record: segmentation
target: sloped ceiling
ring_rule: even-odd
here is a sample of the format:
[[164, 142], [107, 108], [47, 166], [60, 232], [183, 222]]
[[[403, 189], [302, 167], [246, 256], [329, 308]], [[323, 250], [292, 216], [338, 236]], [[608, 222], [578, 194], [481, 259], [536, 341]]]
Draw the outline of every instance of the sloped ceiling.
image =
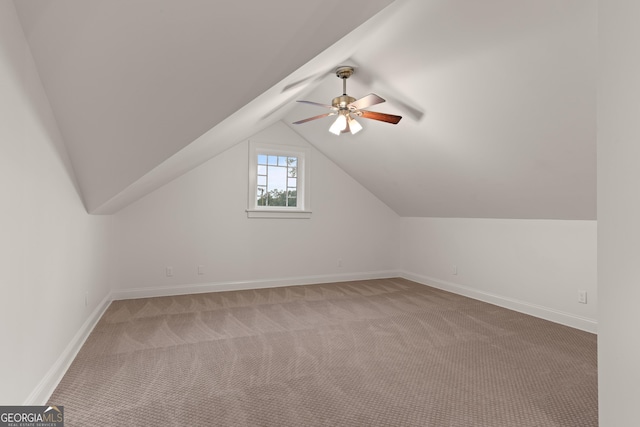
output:
[[[596, 219], [596, 1], [570, 0], [517, 1], [484, 0], [480, 2], [458, 1], [408, 2], [396, 5], [396, 14], [370, 35], [350, 59], [359, 67], [347, 82], [348, 93], [357, 98], [373, 91], [389, 101], [370, 109], [405, 116], [397, 126], [362, 119], [363, 131], [357, 134], [337, 137], [327, 132], [331, 118], [290, 126], [402, 216], [559, 219]], [[322, 82], [306, 99], [327, 103], [341, 92], [341, 81], [333, 75]], [[322, 113], [321, 108], [301, 105], [286, 114], [285, 123]]]
[[[397, 0], [384, 9], [389, 2], [356, 2], [243, 1], [226, 3], [202, 1], [115, 1], [60, 0], [16, 3], [44, 83], [67, 144], [89, 212], [109, 214], [278, 120], [282, 120], [402, 216], [473, 217], [555, 219], [596, 219], [596, 0], [484, 0], [480, 3], [461, 0]], [[356, 66], [356, 73], [348, 81], [348, 93], [357, 98], [374, 91], [388, 101], [371, 109], [405, 116], [397, 126], [362, 119], [363, 132], [337, 137], [329, 133], [330, 118], [293, 126], [293, 121], [325, 112], [318, 108], [293, 102], [301, 98], [326, 103], [341, 93], [341, 83], [331, 71], [343, 63]]]
[[95, 211], [158, 165], [303, 65], [390, 3], [392, 0], [329, 0], [315, 1], [281, 0], [258, 1], [254, 0], [217, 1], [205, 0], [43, 0], [14, 2], [61, 131], [65, 139], [86, 206], [90, 212]]

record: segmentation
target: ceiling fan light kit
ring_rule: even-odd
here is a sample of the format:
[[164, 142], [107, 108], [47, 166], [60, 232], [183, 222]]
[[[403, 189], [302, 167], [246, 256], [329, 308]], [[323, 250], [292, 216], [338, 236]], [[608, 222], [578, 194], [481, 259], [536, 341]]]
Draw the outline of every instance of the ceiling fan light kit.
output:
[[329, 129], [330, 132], [336, 135], [340, 135], [346, 128], [348, 126], [348, 122], [344, 114], [340, 113], [339, 114], [337, 118]]
[[315, 105], [331, 109], [331, 112], [312, 117], [294, 122], [293, 124], [301, 124], [310, 121], [334, 115], [339, 115], [329, 129], [330, 132], [336, 135], [347, 133], [355, 134], [362, 129], [362, 125], [356, 121], [353, 115], [364, 118], [371, 119], [393, 124], [397, 124], [402, 117], [400, 116], [370, 111], [364, 110], [366, 108], [386, 101], [377, 95], [372, 93], [364, 97], [357, 100], [346, 93], [346, 81], [354, 72], [354, 68], [349, 66], [341, 66], [336, 69], [336, 76], [343, 80], [343, 95], [333, 98], [331, 105], [301, 100], [299, 102]]

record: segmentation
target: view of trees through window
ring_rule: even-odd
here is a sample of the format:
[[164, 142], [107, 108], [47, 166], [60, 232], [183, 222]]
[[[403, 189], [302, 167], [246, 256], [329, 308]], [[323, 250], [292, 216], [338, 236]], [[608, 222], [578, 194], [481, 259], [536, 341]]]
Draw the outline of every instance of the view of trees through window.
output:
[[257, 169], [257, 206], [266, 206], [297, 207], [297, 180], [298, 158], [290, 156], [280, 156], [274, 155], [258, 154]]

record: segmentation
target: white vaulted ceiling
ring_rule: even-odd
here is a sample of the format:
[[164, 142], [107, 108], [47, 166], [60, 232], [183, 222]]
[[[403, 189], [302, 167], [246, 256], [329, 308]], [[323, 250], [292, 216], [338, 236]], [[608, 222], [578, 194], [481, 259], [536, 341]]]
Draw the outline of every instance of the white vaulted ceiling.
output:
[[[282, 120], [402, 216], [595, 219], [596, 185], [596, 0], [485, 0], [480, 3], [462, 0], [332, 1], [251, 1], [219, 2], [188, 0], [44, 0], [36, 2], [15, 2], [42, 79], [67, 145], [88, 211], [109, 214], [278, 120]], [[334, 136], [327, 131], [332, 118], [292, 126], [293, 121], [325, 112], [321, 108], [295, 103], [296, 98], [328, 103], [343, 90], [332, 69], [343, 64], [356, 66], [356, 73], [347, 81], [349, 94], [357, 98], [374, 91], [388, 101], [370, 109], [404, 116], [397, 126], [361, 119], [364, 130], [356, 135]]]
[[95, 211], [148, 172], [314, 57], [388, 4], [390, 0], [323, 1], [275, 0], [266, 1], [244, 0], [227, 1], [191, 0], [45, 0], [41, 1], [14, 1], [44, 85], [65, 140], [88, 210]]
[[[411, 1], [394, 5], [396, 13], [370, 34], [350, 59], [359, 67], [347, 82], [349, 94], [357, 98], [374, 92], [389, 100], [371, 109], [405, 116], [397, 126], [360, 119], [365, 129], [356, 135], [335, 137], [326, 131], [332, 120], [326, 119], [292, 127], [402, 216], [567, 219], [596, 219], [596, 2], [579, 0], [511, 1], [507, 0], [443, 1]], [[330, 75], [306, 99], [328, 103], [341, 93], [341, 81]], [[289, 123], [320, 112], [318, 108], [302, 105], [287, 113], [285, 122]]]

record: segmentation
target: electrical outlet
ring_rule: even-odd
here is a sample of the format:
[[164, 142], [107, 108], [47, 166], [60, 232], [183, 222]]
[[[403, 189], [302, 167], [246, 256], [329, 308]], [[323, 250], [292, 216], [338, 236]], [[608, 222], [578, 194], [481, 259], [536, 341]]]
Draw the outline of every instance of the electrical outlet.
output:
[[578, 302], [583, 304], [587, 304], [587, 291], [585, 290], [579, 290], [578, 293]]
[[169, 266], [168, 265], [165, 269], [166, 278], [167, 277], [172, 277], [173, 275], [173, 268]]
[[88, 306], [89, 294], [87, 291], [85, 294], [85, 307]]
[[198, 265], [197, 268], [197, 274], [200, 275], [204, 275], [204, 269], [205, 269], [204, 265]]
[[337, 267], [342, 267], [343, 263], [342, 265], [342, 259], [338, 259], [337, 262]]
[[452, 275], [457, 275], [458, 273], [458, 269], [456, 264], [452, 264]]

